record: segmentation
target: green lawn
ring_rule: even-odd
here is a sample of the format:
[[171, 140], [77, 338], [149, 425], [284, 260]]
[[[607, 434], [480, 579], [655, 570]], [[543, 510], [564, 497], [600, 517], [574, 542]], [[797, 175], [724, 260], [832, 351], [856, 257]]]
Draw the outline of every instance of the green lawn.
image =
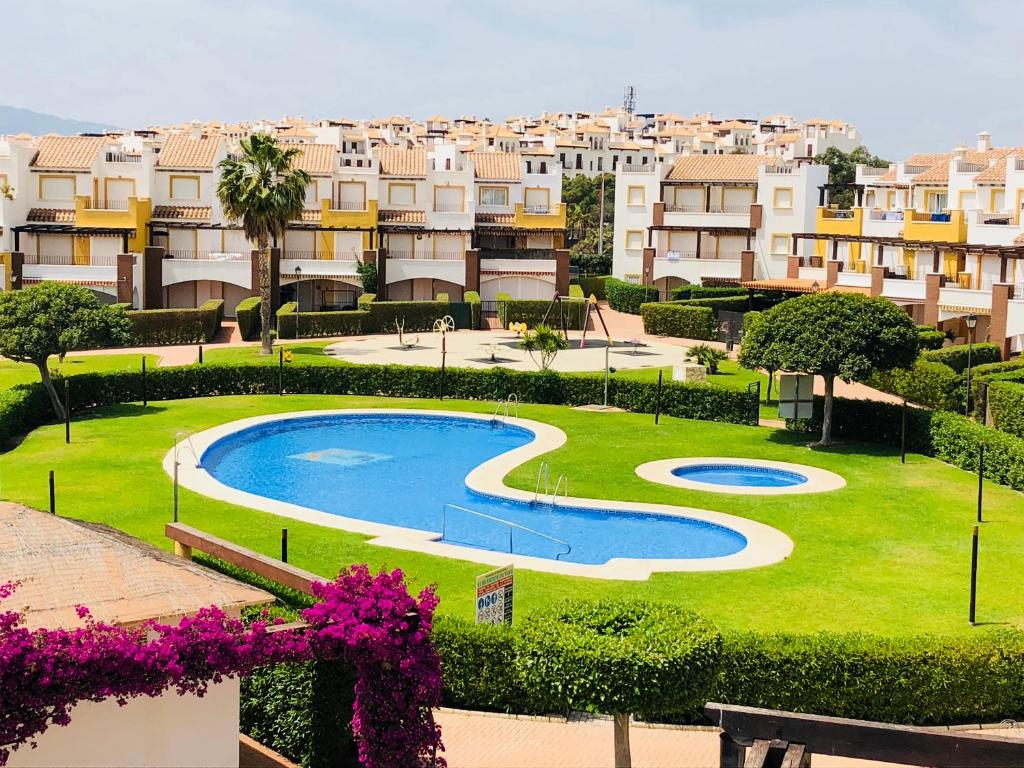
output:
[[312, 341], [286, 342], [275, 344], [272, 355], [261, 355], [259, 345], [221, 348], [206, 350], [204, 354], [204, 361], [219, 363], [252, 363], [279, 364], [278, 349], [290, 350], [293, 356], [292, 363], [337, 364], [345, 364], [345, 362], [325, 354], [324, 347], [338, 342], [337, 340], [325, 341]]
[[[76, 374], [141, 368], [142, 354], [111, 353], [99, 355], [68, 355], [63, 363], [59, 363], [56, 355], [49, 360], [49, 369], [67, 376]], [[22, 363], [17, 363], [0, 357], [0, 390], [20, 384], [39, 381], [39, 373], [34, 365]], [[147, 366], [156, 367], [159, 361], [159, 356], [151, 354], [147, 356]]]
[[[788, 631], [863, 630], [883, 633], [968, 632], [967, 618], [971, 534], [976, 493], [975, 477], [934, 460], [912, 455], [904, 467], [890, 451], [853, 444], [826, 453], [805, 448], [802, 437], [784, 431], [666, 418], [656, 428], [650, 415], [584, 412], [556, 406], [522, 405], [520, 416], [551, 422], [567, 432], [568, 444], [547, 456], [553, 476], [566, 473], [574, 495], [677, 504], [719, 510], [759, 520], [786, 532], [796, 542], [793, 555], [782, 563], [758, 569], [720, 573], [656, 575], [647, 582], [611, 582], [520, 571], [517, 596], [519, 615], [563, 597], [637, 596], [680, 603], [706, 614], [724, 627]], [[491, 403], [318, 396], [208, 398], [106, 408], [74, 422], [72, 445], [64, 445], [62, 425], [42, 427], [0, 458], [1, 496], [42, 508], [47, 506], [47, 470], [55, 469], [58, 513], [111, 524], [164, 548], [163, 526], [171, 517], [172, 485], [160, 465], [178, 430], [196, 431], [237, 418], [288, 410], [378, 406], [446, 408], [490, 413]], [[415, 584], [437, 583], [443, 612], [470, 616], [474, 579], [487, 566], [371, 546], [361, 537], [222, 503], [182, 490], [182, 521], [269, 554], [278, 553], [281, 526], [289, 527], [290, 561], [329, 577], [353, 561], [405, 569]], [[757, 498], [672, 489], [640, 480], [634, 466], [652, 459], [689, 455], [732, 455], [802, 462], [838, 472], [848, 480], [847, 488], [831, 493]], [[984, 624], [1024, 624], [1024, 581], [1019, 577], [1024, 550], [1024, 498], [1008, 489], [986, 483], [987, 522], [982, 526], [978, 617]], [[539, 459], [514, 470], [509, 483], [532, 491]]]

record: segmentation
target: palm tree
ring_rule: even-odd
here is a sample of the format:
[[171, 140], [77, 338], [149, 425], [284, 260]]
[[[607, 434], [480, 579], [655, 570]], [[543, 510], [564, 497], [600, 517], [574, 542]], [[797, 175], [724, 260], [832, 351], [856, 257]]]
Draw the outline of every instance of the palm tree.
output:
[[293, 167], [294, 160], [302, 151], [295, 147], [282, 147], [272, 135], [257, 133], [240, 142], [242, 156], [223, 159], [219, 165], [221, 173], [217, 194], [226, 216], [233, 221], [241, 221], [246, 237], [257, 245], [259, 253], [259, 284], [261, 300], [261, 354], [270, 354], [273, 348], [270, 335], [271, 317], [271, 243], [283, 234], [289, 222], [300, 218], [304, 205], [306, 189], [312, 180], [307, 172]]

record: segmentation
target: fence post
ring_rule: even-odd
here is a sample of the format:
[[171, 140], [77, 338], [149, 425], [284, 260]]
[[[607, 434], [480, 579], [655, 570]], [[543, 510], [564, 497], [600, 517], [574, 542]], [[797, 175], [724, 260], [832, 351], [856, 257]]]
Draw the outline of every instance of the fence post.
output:
[[907, 407], [907, 400], [904, 398], [901, 411], [901, 463], [906, 464], [906, 431]]
[[977, 578], [978, 556], [978, 543], [979, 527], [973, 525], [972, 542], [972, 549], [971, 570], [970, 593], [969, 622], [971, 625], [975, 625], [976, 609], [976, 590]]
[[283, 353], [283, 347], [279, 347], [279, 396], [283, 396], [283, 368], [284, 364]]
[[978, 487], [977, 504], [977, 522], [983, 522], [982, 516], [983, 502], [984, 459], [985, 455], [985, 446], [983, 442], [979, 447]]
[[288, 561], [288, 528], [281, 528], [281, 558], [282, 562], [287, 563]]
[[444, 401], [445, 391], [446, 361], [446, 333], [442, 332], [442, 343], [441, 348], [442, 356], [440, 378], [440, 400]]
[[144, 353], [142, 359], [142, 394], [143, 408], [147, 407], [148, 403], [147, 378], [147, 364], [146, 355]]
[[50, 513], [56, 515], [55, 496], [55, 483], [54, 470], [50, 469], [48, 479], [49, 487], [49, 509]]
[[657, 386], [656, 397], [655, 424], [657, 425], [659, 421], [661, 407], [661, 403], [663, 383], [663, 370], [659, 370], [658, 382]]
[[66, 377], [64, 380], [64, 398], [65, 420], [65, 440], [66, 444], [70, 444], [70, 432], [71, 414], [69, 388], [69, 381]]
[[200, 344], [198, 347], [198, 362], [199, 364], [203, 364], [203, 346]]

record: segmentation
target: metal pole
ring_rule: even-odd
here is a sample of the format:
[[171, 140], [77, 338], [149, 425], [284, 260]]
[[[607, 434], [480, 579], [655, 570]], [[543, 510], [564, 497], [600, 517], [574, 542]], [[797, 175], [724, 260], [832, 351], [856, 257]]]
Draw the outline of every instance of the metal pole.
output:
[[283, 366], [284, 362], [283, 357], [283, 347], [279, 347], [279, 396], [283, 396]]
[[143, 354], [142, 359], [142, 399], [144, 408], [148, 405], [147, 376], [147, 363], [145, 354]]
[[605, 176], [602, 172], [601, 177], [600, 197], [599, 232], [598, 255], [603, 255], [603, 226], [604, 218], [605, 196]]
[[203, 363], [203, 346], [199, 344], [198, 351], [198, 363], [201, 364]]
[[977, 509], [977, 522], [983, 522], [982, 516], [983, 502], [984, 459], [985, 453], [985, 444], [980, 444], [979, 449], [978, 486]]
[[173, 522], [177, 523], [179, 518], [179, 482], [178, 478], [179, 474], [179, 463], [175, 454], [175, 458], [173, 466]]
[[901, 416], [901, 463], [906, 464], [906, 431], [907, 405], [907, 401], [905, 398], [902, 403]]
[[49, 476], [48, 480], [49, 484], [49, 509], [50, 513], [56, 515], [55, 496], [55, 485], [54, 470], [50, 469], [49, 472]]
[[281, 558], [282, 562], [287, 563], [288, 561], [288, 528], [281, 528]]
[[979, 527], [973, 525], [972, 542], [972, 550], [971, 571], [970, 596], [969, 621], [971, 625], [975, 625], [976, 611], [976, 593], [977, 577], [978, 555], [978, 541]]
[[440, 398], [443, 402], [445, 392], [446, 354], [446, 334], [442, 331], [442, 358], [440, 380]]
[[967, 364], [966, 377], [965, 406], [965, 416], [970, 416], [970, 392], [971, 364], [972, 351], [973, 345], [974, 331], [969, 328], [969, 344]]
[[659, 421], [661, 406], [661, 402], [663, 382], [663, 371], [659, 370], [656, 399], [655, 424], [657, 425]]
[[65, 420], [65, 442], [70, 445], [70, 431], [71, 415], [69, 389], [69, 381], [66, 377], [64, 380], [64, 398]]
[[610, 374], [609, 367], [609, 361], [610, 339], [609, 342], [606, 346], [605, 353], [605, 368], [604, 391], [604, 407], [608, 407], [608, 400], [609, 378]]

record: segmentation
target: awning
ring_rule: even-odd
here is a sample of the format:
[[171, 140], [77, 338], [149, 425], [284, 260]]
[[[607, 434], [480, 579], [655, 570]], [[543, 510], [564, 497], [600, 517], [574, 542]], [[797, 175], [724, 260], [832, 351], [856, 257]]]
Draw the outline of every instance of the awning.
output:
[[47, 282], [53, 282], [71, 284], [87, 287], [113, 287], [117, 285], [116, 281], [90, 280], [85, 280], [57, 278], [23, 278], [23, 284], [37, 284]]
[[782, 278], [778, 279], [745, 281], [741, 282], [741, 286], [752, 290], [775, 291], [798, 293], [810, 293], [823, 290], [823, 286], [816, 281], [807, 279]]

